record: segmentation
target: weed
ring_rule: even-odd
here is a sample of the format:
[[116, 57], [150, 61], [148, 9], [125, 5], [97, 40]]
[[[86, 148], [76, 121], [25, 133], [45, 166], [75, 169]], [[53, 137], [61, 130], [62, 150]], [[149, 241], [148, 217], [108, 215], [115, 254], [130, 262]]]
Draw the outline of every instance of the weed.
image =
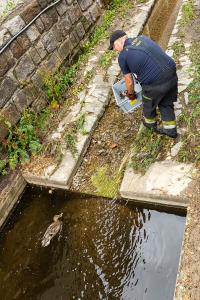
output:
[[3, 20], [12, 10], [15, 6], [16, 5], [14, 1], [12, 0], [8, 0], [6, 5], [3, 11], [1, 12], [0, 17], [0, 21], [4, 21]]
[[102, 54], [101, 58], [100, 56], [100, 60], [99, 62], [101, 67], [106, 68], [107, 68], [111, 61], [116, 55], [114, 51], [107, 50], [104, 54]]
[[84, 135], [88, 134], [88, 133], [84, 127], [85, 123], [86, 114], [85, 113], [81, 113], [75, 124], [76, 133], [78, 131], [82, 133]]
[[3, 146], [7, 153], [7, 158], [0, 161], [1, 169], [1, 174], [5, 174], [6, 170], [5, 169], [8, 163], [11, 170], [14, 170], [19, 162], [22, 163], [28, 162], [30, 154], [35, 154], [41, 151], [42, 147], [38, 138], [36, 135], [35, 130], [33, 124], [34, 123], [33, 116], [27, 109], [23, 113], [18, 125], [14, 125], [12, 126], [10, 122], [4, 120], [4, 123], [8, 130], [8, 135], [4, 142], [3, 141]]
[[182, 162], [192, 162], [196, 164], [200, 163], [200, 137], [199, 128], [200, 106], [199, 102], [200, 92], [200, 66], [199, 62], [200, 56], [200, 42], [196, 42], [191, 45], [190, 51], [190, 58], [192, 62], [192, 65], [190, 69], [190, 73], [193, 78], [193, 80], [190, 84], [188, 88], [189, 98], [189, 103], [183, 112], [178, 121], [183, 123], [181, 124], [187, 128], [186, 133], [183, 135], [182, 140], [183, 144], [178, 154], [178, 160]]
[[139, 133], [133, 145], [132, 156], [130, 165], [135, 171], [142, 172], [142, 173], [146, 171], [153, 162], [155, 162], [160, 152], [160, 151], [162, 144], [162, 137], [153, 133], [150, 129], [143, 128]]
[[195, 19], [195, 15], [193, 5], [194, 7], [194, 1], [192, 0], [188, 0], [188, 2], [183, 4], [182, 9], [182, 17], [180, 21], [180, 25], [187, 25], [191, 20]]
[[118, 189], [121, 177], [121, 172], [117, 172], [112, 176], [110, 176], [106, 173], [108, 173], [108, 166], [104, 166], [104, 167], [99, 168], [95, 175], [94, 174], [91, 178], [91, 181], [93, 185], [97, 190], [97, 194], [100, 196], [112, 198], [118, 195]]
[[68, 131], [70, 132], [66, 132], [64, 136], [64, 139], [67, 147], [71, 152], [73, 155], [74, 157], [77, 153], [77, 149], [76, 146], [75, 135], [73, 131]]
[[173, 51], [174, 49], [174, 55], [173, 55], [175, 60], [178, 61], [178, 59], [183, 52], [184, 54], [185, 48], [185, 47], [182, 40], [181, 40], [174, 42], [174, 44], [172, 46]]

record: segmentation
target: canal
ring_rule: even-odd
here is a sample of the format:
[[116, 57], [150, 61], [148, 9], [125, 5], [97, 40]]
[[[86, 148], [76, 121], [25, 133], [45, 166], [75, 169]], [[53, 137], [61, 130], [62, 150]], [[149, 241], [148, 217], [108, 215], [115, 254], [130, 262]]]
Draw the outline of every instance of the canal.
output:
[[[53, 191], [50, 195], [48, 191], [37, 188], [28, 187], [14, 214], [2, 232], [0, 240], [0, 299], [4, 300], [23, 299], [70, 299], [79, 299], [96, 300], [100, 299], [147, 300], [172, 300], [174, 291], [185, 222], [185, 217], [181, 214], [168, 213], [156, 210], [135, 207], [131, 202], [121, 201], [115, 202], [107, 199], [82, 196], [75, 194], [70, 194], [63, 191]], [[60, 235], [55, 236], [48, 247], [42, 247], [41, 240], [54, 215], [62, 213], [63, 228]]]

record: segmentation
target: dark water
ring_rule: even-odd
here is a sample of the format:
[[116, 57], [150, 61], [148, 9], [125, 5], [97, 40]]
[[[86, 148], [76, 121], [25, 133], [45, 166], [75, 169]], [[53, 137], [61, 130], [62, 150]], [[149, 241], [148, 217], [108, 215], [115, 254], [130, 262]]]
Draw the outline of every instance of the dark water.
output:
[[[58, 191], [52, 194], [36, 189], [29, 188], [12, 216], [12, 220], [7, 225], [1, 234], [0, 245], [0, 300], [27, 299], [61, 299], [65, 300], [80, 299], [91, 300], [106, 299], [141, 300], [145, 299], [152, 300], [172, 300], [174, 290], [185, 220], [182, 216], [145, 209], [138, 209], [131, 205], [115, 204], [109, 200], [90, 198], [82, 198]], [[60, 238], [55, 237], [47, 248], [41, 248], [41, 239], [46, 229], [51, 222], [54, 215], [63, 212], [63, 229]]]

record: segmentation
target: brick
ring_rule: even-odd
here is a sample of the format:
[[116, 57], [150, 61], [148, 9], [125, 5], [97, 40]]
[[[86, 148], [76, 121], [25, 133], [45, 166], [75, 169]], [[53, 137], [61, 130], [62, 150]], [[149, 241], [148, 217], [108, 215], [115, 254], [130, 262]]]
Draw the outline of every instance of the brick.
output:
[[3, 77], [6, 73], [15, 63], [15, 61], [10, 50], [8, 49], [0, 55], [0, 77]]
[[35, 47], [32, 47], [29, 52], [28, 54], [29, 54], [31, 58], [35, 65], [41, 64], [40, 63], [42, 59], [39, 54]]
[[68, 9], [68, 7], [65, 1], [66, 0], [61, 1], [57, 6], [56, 4], [56, 9], [59, 15], [62, 16]]
[[17, 34], [25, 25], [25, 23], [21, 17], [20, 16], [16, 16], [14, 17], [5, 23], [4, 23], [2, 27], [8, 29], [9, 32], [13, 35]]
[[47, 54], [47, 51], [46, 51], [44, 46], [40, 40], [35, 46], [35, 48], [42, 59], [44, 59]]
[[1, 116], [6, 119], [12, 124], [16, 124], [20, 118], [20, 114], [17, 109], [15, 105], [12, 101], [9, 101], [4, 107], [1, 111]]
[[31, 44], [26, 34], [24, 33], [18, 37], [11, 45], [10, 48], [12, 52], [14, 57], [18, 59], [19, 58], [27, 51]]
[[12, 98], [12, 100], [16, 107], [18, 111], [19, 112], [21, 113], [25, 108], [30, 106], [31, 104], [37, 97], [38, 96], [35, 91], [37, 90], [32, 86], [31, 85], [26, 87], [22, 90], [18, 90], [14, 95]]
[[0, 108], [2, 108], [11, 97], [17, 88], [17, 84], [13, 79], [9, 77], [5, 77], [5, 79], [1, 82], [0, 87]]
[[62, 45], [60, 47], [58, 51], [58, 53], [62, 61], [64, 61], [66, 58], [70, 53], [73, 47], [71, 43], [70, 39], [66, 39]]
[[24, 20], [27, 25], [39, 12], [40, 14], [41, 9], [37, 1], [36, 0], [32, 0], [31, 3], [25, 6], [21, 14], [22, 19]]
[[35, 67], [35, 66], [30, 56], [26, 54], [21, 58], [21, 59], [18, 64], [15, 68], [13, 72], [13, 73], [18, 80], [23, 82], [24, 81], [25, 81], [30, 74], [34, 71]]
[[80, 39], [82, 39], [84, 37], [85, 33], [84, 27], [83, 26], [81, 22], [77, 24], [76, 29], [77, 34]]
[[42, 18], [38, 18], [35, 22], [35, 24], [37, 28], [41, 35], [44, 31], [45, 29], [45, 27], [41, 19]]
[[54, 36], [53, 32], [49, 32], [45, 35], [44, 35], [42, 39], [41, 40], [41, 41], [43, 44], [46, 50], [50, 53], [55, 50], [58, 44], [58, 40], [57, 42], [55, 35]]
[[94, 2], [91, 0], [78, 0], [78, 3], [83, 11], [87, 10], [92, 4]]
[[35, 42], [40, 36], [40, 33], [35, 25], [34, 24], [30, 26], [26, 32], [27, 35], [31, 42]]
[[6, 43], [7, 42], [10, 40], [11, 36], [7, 29], [3, 28], [0, 30], [0, 48], [2, 48]]

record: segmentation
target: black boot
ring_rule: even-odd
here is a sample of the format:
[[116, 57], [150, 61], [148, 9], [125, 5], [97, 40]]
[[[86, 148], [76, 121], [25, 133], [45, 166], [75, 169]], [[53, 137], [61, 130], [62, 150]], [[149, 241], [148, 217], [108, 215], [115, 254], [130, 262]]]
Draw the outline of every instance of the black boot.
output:
[[161, 127], [157, 127], [155, 131], [156, 131], [156, 133], [169, 136], [169, 137], [173, 138], [177, 138], [178, 134], [177, 135], [177, 130], [176, 126], [175, 128], [168, 129]]
[[149, 129], [151, 129], [155, 130], [157, 125], [156, 121], [155, 123], [146, 123], [144, 119], [142, 121], [144, 126]]

